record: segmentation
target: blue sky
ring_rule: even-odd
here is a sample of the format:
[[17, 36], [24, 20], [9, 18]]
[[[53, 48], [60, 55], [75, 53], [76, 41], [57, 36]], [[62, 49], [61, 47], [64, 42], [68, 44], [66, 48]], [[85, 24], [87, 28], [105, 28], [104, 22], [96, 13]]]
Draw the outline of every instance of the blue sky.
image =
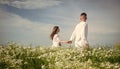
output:
[[52, 44], [50, 39], [49, 38], [50, 33], [53, 26], [57, 25], [60, 26], [61, 32], [60, 31], [60, 36], [62, 40], [69, 40], [70, 36], [73, 31], [76, 24], [79, 23], [79, 19], [80, 13], [85, 12], [88, 14], [88, 18], [87, 23], [88, 21], [89, 27], [88, 40], [91, 45], [100, 44], [115, 44], [116, 42], [120, 42], [120, 33], [119, 29], [120, 25], [120, 1], [118, 0], [0, 0], [0, 44], [2, 44], [6, 43], [10, 41], [14, 41], [18, 43], [25, 44], [30, 44], [32, 43], [34, 45], [43, 45], [48, 46]]

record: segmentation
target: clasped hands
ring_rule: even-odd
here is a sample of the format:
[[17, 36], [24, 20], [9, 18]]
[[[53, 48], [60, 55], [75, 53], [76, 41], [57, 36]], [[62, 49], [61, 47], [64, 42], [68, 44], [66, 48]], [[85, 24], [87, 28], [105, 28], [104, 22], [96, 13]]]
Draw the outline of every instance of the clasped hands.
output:
[[73, 42], [71, 41], [67, 41], [68, 44], [71, 44]]

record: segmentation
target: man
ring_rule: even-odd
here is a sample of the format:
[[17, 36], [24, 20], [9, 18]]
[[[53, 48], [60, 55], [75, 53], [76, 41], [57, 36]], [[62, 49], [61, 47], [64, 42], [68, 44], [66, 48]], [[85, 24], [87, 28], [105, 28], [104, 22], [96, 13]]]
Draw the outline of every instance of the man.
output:
[[75, 47], [83, 48], [87, 49], [86, 48], [88, 49], [89, 48], [89, 44], [87, 40], [88, 29], [88, 25], [86, 21], [87, 19], [87, 14], [85, 13], [81, 13], [80, 18], [80, 23], [77, 24], [74, 30], [70, 39], [71, 40], [67, 42], [70, 43], [72, 43], [73, 40], [75, 40]]

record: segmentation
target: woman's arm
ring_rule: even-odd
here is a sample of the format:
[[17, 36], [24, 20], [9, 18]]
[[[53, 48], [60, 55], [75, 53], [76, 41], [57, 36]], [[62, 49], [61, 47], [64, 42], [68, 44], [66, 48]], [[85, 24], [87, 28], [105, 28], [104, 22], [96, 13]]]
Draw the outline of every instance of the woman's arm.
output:
[[57, 43], [58, 41], [61, 46], [61, 43], [68, 43], [68, 41], [61, 40], [59, 37], [59, 35], [56, 36]]
[[60, 41], [60, 43], [68, 43], [68, 41], [62, 41], [64, 40]]

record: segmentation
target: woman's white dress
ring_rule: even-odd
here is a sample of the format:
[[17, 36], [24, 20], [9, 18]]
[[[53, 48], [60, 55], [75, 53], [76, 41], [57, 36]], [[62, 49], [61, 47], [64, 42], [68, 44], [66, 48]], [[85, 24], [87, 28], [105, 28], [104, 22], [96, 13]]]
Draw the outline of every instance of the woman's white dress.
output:
[[52, 47], [59, 47], [60, 45], [59, 46], [60, 42], [60, 39], [58, 34], [55, 34], [53, 38], [52, 44], [53, 42]]

